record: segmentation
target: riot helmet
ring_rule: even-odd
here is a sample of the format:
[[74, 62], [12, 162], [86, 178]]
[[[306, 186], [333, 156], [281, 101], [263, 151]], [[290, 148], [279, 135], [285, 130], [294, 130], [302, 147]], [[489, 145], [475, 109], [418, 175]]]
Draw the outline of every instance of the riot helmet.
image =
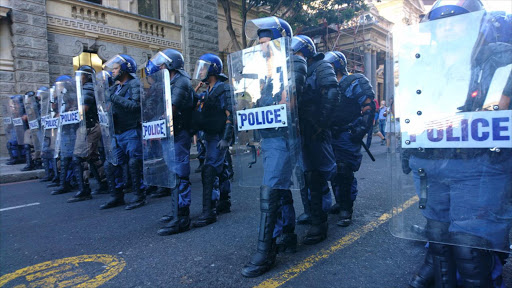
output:
[[301, 52], [304, 56], [306, 59], [312, 58], [317, 54], [316, 49], [314, 43], [310, 37], [303, 35], [293, 36], [291, 46], [294, 53]]
[[79, 67], [77, 71], [87, 72], [81, 74], [83, 78], [82, 81], [83, 83], [92, 82], [93, 82], [93, 78], [95, 78], [95, 74], [96, 72], [94, 68], [88, 65], [83, 65]]
[[227, 76], [222, 73], [223, 68], [223, 64], [221, 59], [215, 54], [209, 53], [202, 55], [196, 63], [196, 65], [193, 76], [193, 79], [197, 79], [205, 83], [209, 76], [216, 76], [223, 81], [227, 80]]
[[255, 40], [256, 39], [267, 37], [271, 38], [271, 40], [277, 39], [283, 37], [293, 37], [293, 32], [291, 26], [284, 20], [274, 16], [269, 16], [271, 17], [267, 17], [249, 20], [246, 23], [245, 27], [245, 31], [247, 38]]
[[484, 6], [480, 0], [437, 0], [432, 7], [429, 13], [423, 18], [422, 22], [426, 22], [440, 19], [453, 16], [484, 10]]
[[342, 52], [336, 51], [332, 51], [325, 53], [324, 61], [325, 60], [331, 64], [336, 72], [339, 72], [343, 74], [348, 74], [347, 67], [346, 69], [347, 61], [345, 56]]
[[103, 65], [103, 69], [107, 71], [112, 75], [113, 81], [120, 80], [123, 75], [128, 74], [133, 78], [137, 78], [136, 74], [137, 66], [135, 60], [131, 57], [127, 55], [123, 54], [118, 54], [110, 59]]
[[166, 66], [164, 67], [170, 71], [173, 70], [183, 70], [184, 64], [184, 58], [182, 54], [178, 51], [174, 49], [165, 49], [167, 50], [160, 51], [156, 54], [147, 62], [145, 70], [147, 75], [150, 75], [158, 71], [162, 68], [162, 64]]

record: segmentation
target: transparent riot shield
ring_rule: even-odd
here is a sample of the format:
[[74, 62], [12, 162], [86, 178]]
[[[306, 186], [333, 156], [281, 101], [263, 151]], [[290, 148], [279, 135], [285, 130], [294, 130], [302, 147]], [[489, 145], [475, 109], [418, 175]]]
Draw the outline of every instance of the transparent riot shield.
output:
[[4, 130], [8, 141], [12, 138], [15, 138], [15, 135], [13, 123], [10, 110], [10, 100], [7, 98], [2, 98], [0, 104], [1, 113], [2, 117]]
[[230, 82], [233, 87], [232, 94], [235, 117], [235, 143], [236, 173], [241, 186], [252, 187], [258, 187], [264, 185], [274, 188], [291, 187], [299, 190], [304, 184], [302, 173], [294, 173], [300, 156], [300, 140], [298, 128], [298, 118], [294, 79], [292, 75], [290, 40], [284, 37], [230, 54], [228, 60]]
[[107, 71], [103, 71], [96, 75], [96, 84], [95, 93], [98, 115], [102, 136], [102, 140], [104, 148], [106, 160], [114, 165], [118, 165], [118, 160], [114, 152], [115, 143], [114, 134], [115, 133], [114, 126], [112, 108], [112, 104], [110, 100], [109, 94], [110, 86], [109, 82], [110, 76]]
[[15, 95], [10, 98], [9, 105], [14, 132], [15, 133], [18, 145], [24, 145], [24, 136], [25, 132], [28, 128], [27, 122], [22, 117], [26, 115], [25, 110], [23, 102], [23, 95]]
[[25, 95], [24, 100], [24, 104], [28, 120], [29, 127], [30, 131], [31, 140], [35, 151], [41, 151], [43, 136], [41, 126], [41, 117], [40, 113], [41, 109], [39, 99], [41, 99], [42, 94], [49, 94], [49, 91], [39, 90], [37, 92], [37, 96], [33, 96]]
[[57, 99], [55, 96], [55, 87], [51, 87], [48, 93], [41, 94], [41, 122], [43, 130], [43, 140], [41, 144], [42, 158], [53, 158], [55, 155], [55, 148], [59, 123], [59, 117], [56, 112], [57, 108]]
[[491, 23], [484, 11], [444, 18], [407, 27], [400, 35], [400, 41], [395, 41], [394, 46], [398, 54], [398, 85], [395, 90], [396, 105], [390, 109], [400, 124], [391, 126], [391, 134], [395, 133], [399, 139], [396, 153], [393, 146], [389, 155], [392, 184], [391, 188], [394, 211], [390, 229], [393, 235], [403, 238], [443, 243], [509, 252], [509, 234], [512, 223], [511, 181], [512, 173], [512, 124], [512, 114], [509, 96], [504, 95], [504, 88], [511, 84], [512, 45], [493, 42], [490, 29], [481, 29]]
[[[56, 155], [60, 154], [61, 158], [73, 156], [78, 135], [83, 138], [83, 134], [79, 134], [77, 133], [79, 129], [85, 129], [85, 125], [83, 109], [83, 100], [81, 92], [77, 93], [77, 88], [80, 85], [74, 80], [68, 80], [55, 83], [55, 91], [58, 97], [59, 121], [57, 141], [55, 149]], [[79, 139], [82, 141], [85, 139]]]
[[88, 72], [82, 71], [75, 71], [75, 79], [76, 91], [78, 114], [80, 121], [76, 131], [76, 139], [74, 148], [73, 155], [80, 157], [86, 157], [91, 152], [87, 138], [88, 132], [86, 125], [86, 109], [88, 109], [90, 103], [85, 102], [88, 96], [91, 102], [92, 102], [95, 97], [96, 78], [94, 74]]
[[168, 70], [164, 69], [148, 76], [141, 81], [142, 138], [143, 148], [143, 167], [144, 181], [147, 185], [172, 188], [176, 186], [175, 159], [174, 138], [172, 106], [170, 87], [170, 78]]

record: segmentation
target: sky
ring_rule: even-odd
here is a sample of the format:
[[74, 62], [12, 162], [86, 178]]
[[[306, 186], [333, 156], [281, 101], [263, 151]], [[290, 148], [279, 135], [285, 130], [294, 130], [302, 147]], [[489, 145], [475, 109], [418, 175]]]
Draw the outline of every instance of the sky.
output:
[[487, 11], [504, 11], [508, 13], [506, 14], [512, 14], [512, 0], [482, 0], [483, 3], [486, 8]]

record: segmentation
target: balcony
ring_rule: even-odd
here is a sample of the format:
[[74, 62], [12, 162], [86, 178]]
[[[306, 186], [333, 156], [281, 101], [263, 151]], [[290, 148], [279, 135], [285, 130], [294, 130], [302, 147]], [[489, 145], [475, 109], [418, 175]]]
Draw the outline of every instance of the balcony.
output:
[[54, 33], [106, 41], [118, 44], [128, 45], [142, 48], [159, 49], [170, 48], [182, 50], [181, 25], [152, 18], [113, 8], [81, 1], [65, 0], [47, 0], [47, 9], [48, 31]]

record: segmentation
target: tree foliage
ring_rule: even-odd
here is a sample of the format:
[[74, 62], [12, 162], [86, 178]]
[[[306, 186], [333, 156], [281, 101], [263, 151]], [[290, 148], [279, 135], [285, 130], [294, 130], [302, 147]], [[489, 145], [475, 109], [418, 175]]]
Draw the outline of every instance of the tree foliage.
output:
[[341, 24], [352, 19], [359, 11], [369, 9], [365, 4], [365, 0], [238, 0], [234, 1], [226, 0], [219, 0], [225, 13], [227, 22], [227, 30], [234, 44], [236, 51], [245, 48], [249, 45], [244, 32], [241, 36], [242, 42], [239, 43], [231, 21], [231, 14], [236, 8], [242, 20], [242, 31], [245, 31], [245, 23], [247, 20], [247, 16], [251, 11], [257, 7], [269, 7], [270, 14], [266, 13], [257, 16], [263, 17], [271, 15], [279, 17], [287, 21], [292, 27], [295, 32], [302, 30], [304, 27], [315, 26], [321, 23], [334, 24], [332, 23]]

